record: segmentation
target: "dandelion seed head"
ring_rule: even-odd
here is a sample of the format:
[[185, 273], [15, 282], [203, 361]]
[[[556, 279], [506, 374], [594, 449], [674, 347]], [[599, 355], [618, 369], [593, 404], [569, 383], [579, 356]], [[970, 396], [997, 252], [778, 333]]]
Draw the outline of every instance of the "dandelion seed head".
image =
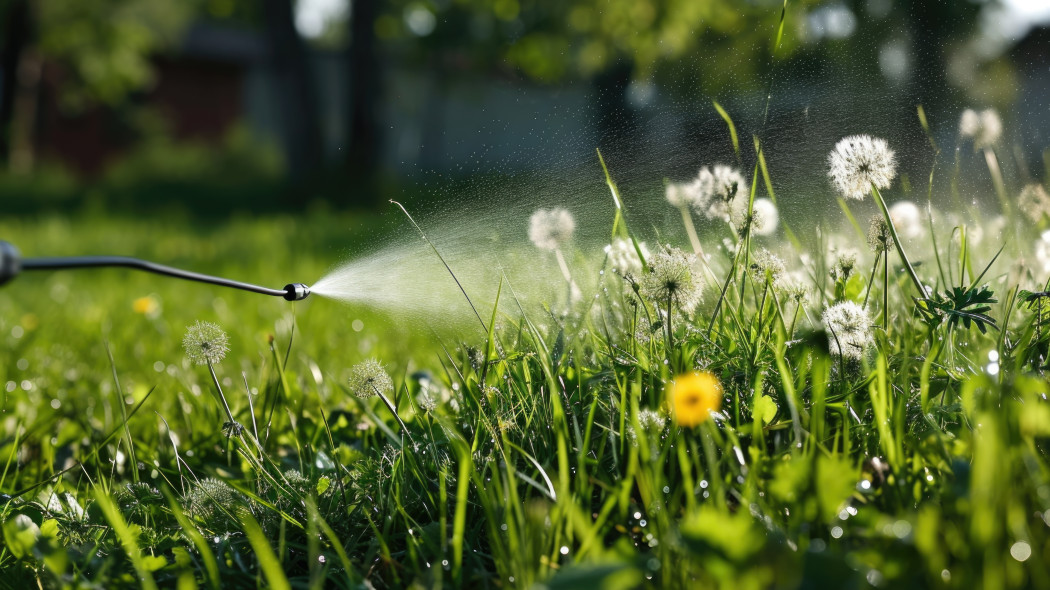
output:
[[197, 365], [216, 364], [224, 359], [229, 350], [228, 336], [218, 325], [208, 322], [197, 321], [188, 328], [183, 340], [183, 345], [186, 355], [192, 363]]
[[972, 138], [975, 149], [981, 149], [990, 147], [997, 143], [1002, 134], [1003, 128], [1002, 120], [996, 110], [989, 108], [978, 113], [972, 109], [965, 109], [960, 117], [959, 133], [961, 137]]
[[882, 215], [871, 216], [867, 237], [867, 243], [874, 253], [882, 253], [887, 251], [889, 246], [892, 242], [892, 237], [889, 231], [889, 226]]
[[779, 286], [786, 270], [786, 265], [782, 259], [767, 249], [763, 248], [754, 254], [748, 270], [752, 280], [759, 285], [764, 285], [768, 283], [771, 286]]
[[639, 286], [642, 294], [658, 309], [666, 308], [669, 301], [683, 311], [690, 312], [701, 302], [702, 281], [698, 266], [699, 261], [693, 254], [687, 253], [676, 247], [666, 246], [650, 258], [648, 271], [640, 277]]
[[863, 307], [853, 301], [844, 301], [836, 304], [824, 310], [822, 319], [829, 338], [829, 349], [832, 355], [853, 359], [860, 359], [871, 340], [870, 332], [871, 322], [867, 312]]
[[[605, 246], [604, 250], [608, 257], [609, 268], [621, 275], [638, 276], [642, 270], [642, 262], [632, 241], [620, 238], [616, 238], [611, 244]], [[650, 256], [649, 250], [644, 242], [638, 242], [639, 249], [647, 260]]]
[[1038, 262], [1041, 264], [1043, 273], [1050, 273], [1050, 230], [1047, 230], [1041, 233], [1040, 238], [1036, 240], [1035, 247], [1035, 256]]
[[752, 228], [752, 233], [761, 236], [770, 236], [776, 233], [779, 221], [779, 215], [777, 207], [772, 200], [763, 197], [755, 199], [753, 205], [753, 211], [755, 218]]
[[242, 498], [239, 493], [223, 481], [218, 479], [209, 477], [200, 480], [188, 490], [182, 500], [183, 505], [188, 515], [195, 518], [206, 520], [225, 517], [228, 512], [241, 502]]
[[665, 197], [669, 204], [677, 208], [697, 207], [700, 198], [705, 194], [702, 187], [696, 180], [686, 183], [668, 183], [665, 189]]
[[838, 193], [844, 198], [863, 200], [871, 191], [872, 184], [881, 190], [889, 188], [896, 174], [896, 162], [894, 152], [890, 150], [885, 140], [865, 135], [855, 135], [846, 137], [839, 141], [829, 155], [829, 177]]
[[838, 250], [838, 255], [834, 266], [831, 270], [832, 279], [847, 281], [852, 275], [855, 272], [858, 260], [858, 256], [855, 251], [848, 249]]
[[380, 394], [385, 395], [393, 391], [393, 381], [380, 362], [374, 359], [370, 359], [353, 366], [348, 382], [351, 393], [360, 398], [366, 398]]
[[889, 207], [889, 214], [900, 237], [905, 240], [915, 239], [921, 237], [924, 233], [923, 216], [921, 211], [917, 205], [910, 201], [898, 201]]
[[1018, 199], [1018, 204], [1019, 208], [1032, 222], [1037, 224], [1041, 222], [1045, 217], [1050, 216], [1050, 196], [1042, 185], [1033, 183], [1025, 186], [1020, 193]]
[[728, 165], [717, 164], [710, 168], [705, 167], [700, 170], [694, 183], [698, 196], [693, 203], [694, 210], [705, 218], [715, 220], [730, 221], [734, 202], [740, 202], [736, 198], [743, 190], [746, 182], [741, 173]]
[[[658, 411], [646, 408], [638, 411], [638, 421], [640, 426], [641, 432], [654, 438], [658, 437], [663, 433], [668, 421], [666, 416]], [[627, 428], [627, 432], [631, 441], [637, 446], [638, 434], [634, 426], [629, 424]]]
[[981, 124], [979, 114], [973, 109], [967, 108], [961, 114], [959, 126], [959, 134], [963, 137], [974, 137], [979, 133]]
[[719, 164], [712, 167], [712, 193], [714, 198], [727, 203], [732, 202], [745, 186], [745, 179], [739, 171], [729, 166]]
[[540, 209], [533, 213], [530, 219], [528, 235], [533, 244], [540, 249], [552, 251], [557, 249], [569, 242], [575, 229], [575, 222], [572, 214], [562, 208]]

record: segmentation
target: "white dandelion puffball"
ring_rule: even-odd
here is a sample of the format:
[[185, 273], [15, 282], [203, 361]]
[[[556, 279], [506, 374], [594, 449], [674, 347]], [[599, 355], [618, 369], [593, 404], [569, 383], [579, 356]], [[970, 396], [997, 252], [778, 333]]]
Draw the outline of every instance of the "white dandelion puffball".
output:
[[1025, 186], [1020, 193], [1018, 199], [1018, 208], [1034, 223], [1040, 223], [1045, 216], [1050, 216], [1050, 196], [1041, 184], [1036, 184], [1032, 183]]
[[685, 312], [690, 312], [701, 302], [702, 281], [698, 257], [674, 247], [666, 246], [650, 258], [648, 271], [642, 275], [639, 284], [642, 294], [658, 309], [665, 309], [669, 302]]
[[[620, 238], [616, 238], [613, 243], [605, 246], [604, 250], [608, 258], [609, 267], [615, 272], [624, 276], [629, 275], [638, 276], [641, 272], [643, 267], [642, 262], [634, 245], [631, 241]], [[644, 256], [647, 260], [650, 255], [645, 242], [639, 242], [638, 246]]]
[[533, 244], [540, 249], [553, 251], [567, 243], [571, 238], [575, 228], [575, 222], [572, 214], [562, 208], [540, 209], [531, 215], [528, 235]]
[[381, 363], [373, 358], [357, 364], [353, 367], [348, 382], [351, 393], [360, 398], [367, 398], [378, 394], [383, 395], [393, 392], [393, 381]]
[[777, 207], [772, 200], [763, 197], [755, 199], [753, 206], [753, 212], [755, 217], [755, 221], [751, 232], [760, 236], [769, 236], [776, 233], [779, 221], [779, 215]]
[[677, 208], [695, 207], [701, 195], [700, 187], [694, 181], [687, 183], [668, 183], [665, 189], [665, 197], [669, 204]]
[[832, 355], [859, 360], [867, 347], [871, 342], [871, 332], [870, 319], [865, 309], [855, 302], [845, 301], [826, 308], [822, 315], [823, 324], [828, 333], [829, 343], [829, 349]]
[[712, 167], [713, 185], [713, 197], [728, 203], [734, 200], [737, 195], [744, 191], [746, 183], [744, 178], [739, 171], [729, 166], [719, 164]]
[[698, 199], [692, 204], [697, 213], [708, 219], [717, 220], [729, 222], [734, 203], [739, 203], [740, 199], [735, 198], [742, 193], [746, 193], [745, 187], [747, 183], [741, 173], [728, 165], [717, 164], [711, 168], [705, 167], [700, 170], [694, 183], [698, 191]]
[[1035, 254], [1036, 258], [1042, 267], [1043, 273], [1050, 273], [1050, 230], [1046, 230], [1041, 234], [1039, 239], [1036, 240], [1035, 247]]
[[980, 129], [981, 124], [979, 114], [974, 110], [969, 108], [964, 110], [960, 118], [959, 131], [960, 136], [965, 137], [972, 137], [976, 136]]
[[921, 237], [924, 232], [923, 217], [921, 211], [917, 205], [910, 201], [898, 201], [889, 207], [889, 214], [899, 235], [903, 239], [913, 239]]
[[839, 194], [843, 197], [856, 200], [863, 200], [871, 191], [872, 184], [881, 190], [889, 188], [896, 174], [896, 164], [894, 152], [889, 148], [885, 140], [865, 135], [856, 135], [846, 137], [839, 141], [829, 155], [828, 161], [830, 167], [828, 175]]
[[959, 132], [962, 137], [972, 138], [975, 148], [980, 149], [990, 147], [996, 143], [1001, 136], [1003, 129], [1002, 121], [998, 113], [994, 109], [988, 108], [979, 113], [971, 109], [966, 109], [960, 119]]
[[183, 340], [183, 345], [187, 358], [195, 365], [217, 364], [223, 360], [229, 351], [229, 340], [226, 334], [218, 325], [208, 322], [197, 321], [193, 325], [189, 326]]

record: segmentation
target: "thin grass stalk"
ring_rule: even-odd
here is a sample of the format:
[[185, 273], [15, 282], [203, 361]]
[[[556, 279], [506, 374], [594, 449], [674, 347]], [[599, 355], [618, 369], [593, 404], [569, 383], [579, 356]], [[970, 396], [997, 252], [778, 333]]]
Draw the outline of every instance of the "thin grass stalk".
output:
[[927, 293], [925, 288], [916, 273], [901, 244], [897, 231], [884, 200], [878, 188], [873, 183], [871, 186], [873, 196], [880, 208], [885, 218], [894, 244], [901, 259], [920, 297], [926, 297]]
[[874, 282], [874, 278], [881, 260], [883, 252], [881, 251], [876, 251], [876, 258], [872, 270], [869, 276], [869, 280], [865, 292], [865, 296], [863, 302], [862, 307], [866, 307], [868, 302], [870, 293]]

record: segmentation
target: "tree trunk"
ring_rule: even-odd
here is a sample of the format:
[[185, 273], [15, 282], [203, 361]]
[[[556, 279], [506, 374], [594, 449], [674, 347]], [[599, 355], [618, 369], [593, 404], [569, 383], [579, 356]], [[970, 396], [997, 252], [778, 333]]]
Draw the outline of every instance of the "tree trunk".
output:
[[[350, 24], [351, 37], [349, 50], [350, 90], [349, 144], [347, 154], [349, 172], [365, 190], [374, 188], [379, 160], [380, 138], [378, 119], [378, 105], [382, 90], [378, 55], [376, 51], [374, 24], [377, 13], [377, 0], [353, 0]], [[350, 197], [358, 204], [366, 199], [362, 194]]]
[[301, 179], [317, 168], [322, 159], [321, 137], [317, 114], [318, 108], [307, 50], [294, 25], [293, 6], [291, 0], [264, 0], [263, 9], [270, 49], [270, 64], [272, 69], [278, 106], [280, 110], [284, 135], [284, 149], [292, 178]]
[[4, 22], [3, 46], [0, 55], [0, 162], [10, 162], [12, 124], [14, 115], [18, 73], [22, 53], [29, 42], [30, 20], [28, 4], [27, 0], [12, 0]]

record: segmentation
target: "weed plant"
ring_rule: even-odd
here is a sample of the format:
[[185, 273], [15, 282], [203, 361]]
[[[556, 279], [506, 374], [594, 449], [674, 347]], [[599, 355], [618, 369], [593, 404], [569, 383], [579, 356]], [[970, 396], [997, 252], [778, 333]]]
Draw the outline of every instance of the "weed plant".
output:
[[[1021, 258], [1048, 222], [1043, 187], [1029, 186], [1019, 215], [1005, 223], [1014, 249], [1004, 263], [991, 234], [976, 248], [976, 228], [938, 214], [931, 205], [891, 208], [893, 154], [882, 140], [850, 137], [831, 156], [832, 179], [852, 197], [876, 202], [867, 235], [870, 250], [850, 250], [840, 235], [825, 236], [807, 251], [784, 222], [771, 233], [754, 212], [760, 186], [776, 201], [757, 140], [753, 170], [671, 193], [686, 222], [682, 245], [649, 248], [630, 230], [645, 223], [605, 169], [612, 198], [609, 247], [592, 255], [571, 251], [572, 218], [547, 231], [534, 219], [529, 234], [558, 255], [566, 297], [541, 308], [521, 303], [510, 277], [499, 281], [495, 305], [477, 309], [475, 334], [455, 342], [438, 335], [376, 345], [380, 334], [362, 333], [369, 347], [348, 351], [347, 318], [285, 318], [270, 335], [256, 329], [276, 308], [249, 294], [220, 305], [208, 292], [183, 286], [128, 299], [151, 285], [133, 278], [95, 300], [89, 285], [63, 275], [30, 283], [51, 300], [27, 302], [10, 290], [0, 324], [5, 355], [3, 439], [0, 443], [4, 584], [13, 587], [532, 587], [956, 587], [1017, 588], [1050, 586], [1050, 470], [1047, 465], [1050, 296], [1042, 268]], [[227, 254], [272, 242], [274, 234], [296, 234], [291, 221], [239, 226], [236, 240], [201, 241], [147, 227], [159, 252], [205, 242]], [[54, 220], [13, 227], [13, 238], [40, 242], [56, 231]], [[117, 306], [135, 323], [107, 325], [103, 342], [85, 326]], [[317, 270], [291, 253], [274, 253], [265, 266]], [[213, 309], [219, 325], [192, 322], [194, 302]], [[690, 216], [716, 209], [701, 240]], [[598, 288], [582, 293], [576, 278], [589, 272]], [[1004, 181], [991, 170], [996, 192]]]

